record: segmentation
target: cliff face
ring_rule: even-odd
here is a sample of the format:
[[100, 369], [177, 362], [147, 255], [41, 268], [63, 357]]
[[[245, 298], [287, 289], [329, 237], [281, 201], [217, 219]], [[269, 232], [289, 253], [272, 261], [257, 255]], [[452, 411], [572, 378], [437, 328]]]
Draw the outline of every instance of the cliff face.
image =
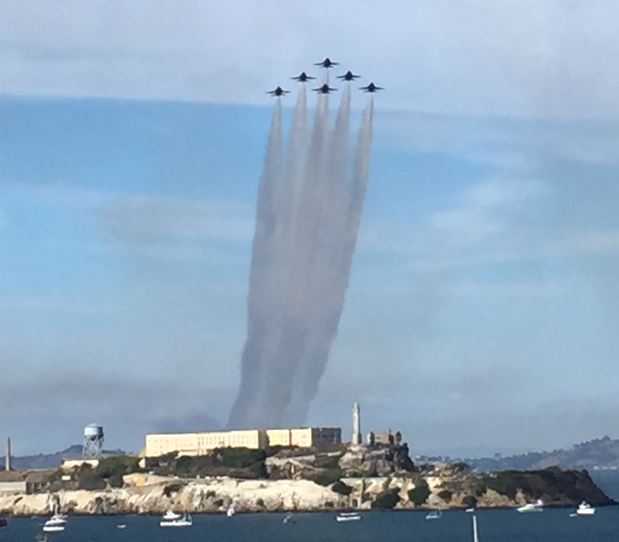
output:
[[533, 473], [514, 472], [489, 475], [473, 474], [462, 468], [447, 466], [429, 472], [367, 478], [345, 478], [329, 486], [322, 486], [309, 480], [241, 480], [224, 477], [192, 480], [137, 474], [125, 476], [125, 487], [100, 491], [65, 490], [52, 494], [18, 495], [0, 495], [0, 514], [29, 515], [47, 514], [57, 498], [63, 511], [80, 514], [161, 514], [170, 507], [195, 513], [223, 513], [232, 502], [238, 512], [287, 511], [307, 510], [314, 511], [352, 507], [361, 509], [380, 508], [412, 509], [419, 508], [432, 508], [443, 509], [472, 506], [485, 507], [514, 507], [541, 497], [548, 506], [574, 506], [583, 499], [596, 506], [613, 503], [591, 480], [586, 472], [550, 470]]

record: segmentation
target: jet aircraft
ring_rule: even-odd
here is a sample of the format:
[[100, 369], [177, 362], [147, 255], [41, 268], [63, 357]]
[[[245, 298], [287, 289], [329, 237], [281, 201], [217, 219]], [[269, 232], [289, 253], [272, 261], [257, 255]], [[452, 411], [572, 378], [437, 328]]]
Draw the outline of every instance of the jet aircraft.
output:
[[316, 78], [314, 77], [308, 76], [305, 72], [301, 72], [301, 74], [297, 76], [293, 77], [290, 79], [295, 80], [299, 82], [307, 82], [308, 80], [312, 80]]
[[315, 91], [321, 94], [328, 94], [333, 91], [335, 91], [338, 89], [330, 87], [328, 84], [323, 84], [321, 87], [313, 89]]
[[337, 76], [337, 78], [346, 81], [352, 81], [356, 79], [361, 77], [360, 75], [356, 75], [354, 74], [349, 70], [343, 75]]
[[382, 87], [376, 86], [372, 81], [370, 84], [364, 87], [360, 87], [360, 91], [361, 89], [367, 93], [374, 93], [380, 90], [384, 90], [384, 88]]
[[314, 65], [323, 67], [324, 68], [331, 68], [339, 64], [338, 62], [334, 62], [328, 57], [322, 61], [314, 64]]
[[291, 92], [283, 89], [279, 86], [277, 86], [274, 90], [270, 91], [266, 93], [274, 97], [280, 97]]

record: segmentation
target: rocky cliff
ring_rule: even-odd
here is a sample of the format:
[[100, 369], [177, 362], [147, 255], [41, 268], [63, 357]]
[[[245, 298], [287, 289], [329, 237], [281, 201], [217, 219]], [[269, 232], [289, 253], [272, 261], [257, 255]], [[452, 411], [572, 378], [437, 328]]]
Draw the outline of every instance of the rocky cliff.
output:
[[515, 507], [540, 497], [548, 506], [574, 506], [583, 499], [596, 506], [614, 503], [592, 481], [585, 471], [562, 471], [555, 469], [532, 472], [517, 472], [486, 474], [471, 473], [463, 466], [450, 465], [419, 472], [406, 472], [387, 476], [344, 478], [325, 486], [308, 480], [245, 480], [222, 477], [185, 479], [144, 474], [132, 474], [124, 477], [124, 487], [101, 490], [61, 490], [53, 493], [0, 495], [0, 514], [27, 515], [48, 515], [51, 506], [57, 501], [63, 511], [78, 514], [160, 514], [170, 507], [195, 513], [223, 513], [232, 502], [238, 512], [289, 511], [317, 511], [351, 507], [360, 509], [381, 508], [409, 509], [424, 508], [444, 509], [470, 506], [485, 507]]

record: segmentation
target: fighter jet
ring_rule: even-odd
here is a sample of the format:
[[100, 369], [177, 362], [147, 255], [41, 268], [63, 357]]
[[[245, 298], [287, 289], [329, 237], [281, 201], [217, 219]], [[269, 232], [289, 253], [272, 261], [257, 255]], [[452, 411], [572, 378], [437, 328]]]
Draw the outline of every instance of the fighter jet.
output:
[[295, 80], [299, 82], [307, 82], [308, 80], [312, 80], [316, 78], [314, 77], [308, 76], [305, 72], [301, 72], [301, 74], [297, 76], [293, 77], [290, 79]]
[[356, 75], [354, 74], [349, 70], [343, 75], [337, 76], [337, 78], [342, 80], [345, 81], [352, 81], [356, 79], [361, 77], [360, 75]]
[[337, 91], [337, 89], [331, 87], [327, 84], [323, 84], [321, 87], [313, 89], [313, 91], [315, 91], [321, 94], [328, 94], [333, 91]]
[[360, 87], [360, 90], [362, 90], [367, 93], [374, 93], [380, 90], [384, 90], [384, 88], [382, 87], [376, 86], [372, 81], [370, 84], [364, 87]]
[[322, 61], [314, 64], [314, 65], [319, 66], [325, 68], [331, 68], [339, 64], [338, 62], [334, 62], [328, 57]]
[[266, 93], [274, 97], [280, 97], [286, 94], [290, 93], [291, 92], [283, 89], [279, 86], [278, 86], [273, 90]]

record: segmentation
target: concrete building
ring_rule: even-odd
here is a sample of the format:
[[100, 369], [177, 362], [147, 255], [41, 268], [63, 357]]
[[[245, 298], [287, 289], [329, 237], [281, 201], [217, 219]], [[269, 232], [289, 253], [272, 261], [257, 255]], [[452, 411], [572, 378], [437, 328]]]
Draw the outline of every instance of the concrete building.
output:
[[272, 429], [262, 430], [256, 429], [219, 432], [187, 433], [153, 434], [146, 435], [146, 443], [144, 453], [145, 457], [155, 457], [175, 452], [181, 455], [194, 456], [203, 455], [216, 448], [238, 448], [261, 449], [271, 446], [286, 446], [309, 447], [341, 443], [341, 428], [309, 428], [279, 429]]

